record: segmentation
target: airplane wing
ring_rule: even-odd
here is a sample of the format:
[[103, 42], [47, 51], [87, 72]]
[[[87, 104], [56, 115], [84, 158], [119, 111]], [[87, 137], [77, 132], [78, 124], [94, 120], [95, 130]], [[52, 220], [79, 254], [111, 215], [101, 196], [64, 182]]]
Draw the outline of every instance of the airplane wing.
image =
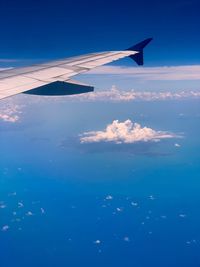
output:
[[9, 70], [0, 71], [0, 100], [7, 97], [22, 93], [41, 95], [67, 95], [84, 93], [93, 91], [94, 87], [71, 80], [71, 77], [88, 71], [99, 66], [112, 62], [125, 57], [131, 57], [139, 65], [143, 65], [143, 49], [153, 38], [149, 38], [125, 50], [119, 51], [110, 51], [97, 53], [93, 53], [85, 55], [49, 62], [37, 65], [33, 65], [29, 67], [9, 69]]

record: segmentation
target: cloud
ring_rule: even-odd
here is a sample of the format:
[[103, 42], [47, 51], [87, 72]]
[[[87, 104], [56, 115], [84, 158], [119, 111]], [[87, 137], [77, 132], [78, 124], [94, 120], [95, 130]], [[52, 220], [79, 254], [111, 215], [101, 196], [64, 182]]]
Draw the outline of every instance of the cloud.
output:
[[181, 145], [177, 143], [175, 143], [174, 146], [177, 147], [181, 147]]
[[10, 227], [8, 225], [4, 225], [6, 226], [3, 226], [1, 230], [4, 232], [8, 230]]
[[127, 102], [140, 100], [145, 101], [166, 100], [179, 100], [189, 98], [200, 98], [200, 91], [189, 90], [172, 92], [173, 91], [164, 91], [160, 92], [146, 91], [140, 92], [142, 91], [128, 90], [119, 90], [114, 86], [109, 90], [98, 91], [94, 92], [80, 95], [69, 96], [68, 99], [71, 100], [89, 102], [95, 102], [99, 101], [108, 102]]
[[100, 74], [107, 75], [105, 74], [114, 75], [123, 75], [130, 76], [134, 75], [135, 80], [136, 79], [149, 80], [200, 80], [200, 65], [194, 65], [172, 66], [150, 67], [133, 67], [119, 66], [115, 66], [109, 65], [111, 66], [103, 66], [93, 70], [88, 73], [91, 74], [96, 74], [94, 75]]
[[13, 123], [19, 120], [19, 116], [17, 115], [11, 116], [7, 114], [0, 114], [0, 119], [6, 122], [12, 122]]
[[[10, 123], [15, 123], [21, 120], [22, 109], [26, 106], [19, 101], [16, 100], [21, 98], [17, 98], [20, 96], [14, 96], [16, 97], [11, 97], [6, 99], [0, 100], [0, 122], [2, 121]], [[0, 68], [0, 71], [7, 69], [11, 69], [9, 68]], [[0, 61], [1, 63], [1, 58]]]
[[[0, 67], [0, 72], [3, 71], [13, 69], [12, 67], [7, 67], [3, 68], [5, 67]], [[1, 59], [0, 58], [0, 63], [6, 63], [6, 61], [4, 61]]]
[[[173, 100], [196, 99], [200, 99], [200, 90], [181, 90], [183, 91], [178, 90], [174, 91], [170, 90], [166, 91], [136, 91], [133, 89], [127, 90], [119, 89], [113, 85], [111, 89], [107, 90], [97, 90], [94, 92], [77, 95], [73, 95], [58, 97], [41, 96], [19, 95], [14, 98], [10, 98], [6, 100], [6, 103], [11, 103], [8, 101], [13, 99], [12, 106], [15, 102], [19, 106], [21, 106], [21, 103], [32, 104], [39, 104], [49, 102], [67, 102], [65, 101], [74, 102], [116, 102], [121, 102], [144, 101], [158, 101]], [[1, 102], [0, 103], [0, 114], [2, 113]], [[19, 117], [19, 112], [18, 115]]]
[[111, 124], [107, 125], [106, 129], [103, 131], [92, 131], [83, 133], [80, 137], [80, 142], [83, 143], [91, 143], [108, 142], [112, 142], [117, 144], [121, 144], [123, 143], [127, 144], [141, 142], [147, 142], [151, 141], [156, 142], [160, 141], [162, 139], [166, 139], [178, 137], [178, 136], [172, 133], [165, 131], [157, 131], [147, 127], [143, 127], [139, 124], [138, 123], [134, 123], [130, 120], [127, 120], [123, 122], [119, 122], [118, 120], [114, 120]]
[[113, 87], [109, 90], [98, 91], [90, 93], [79, 95], [70, 96], [69, 98], [73, 100], [77, 100], [89, 102], [103, 101], [114, 102], [124, 102], [134, 100], [136, 99], [136, 95], [134, 91], [133, 90], [129, 91], [125, 91], [117, 89], [115, 86], [111, 86]]
[[0, 106], [0, 122], [1, 120], [5, 122], [14, 123], [20, 120], [20, 114], [22, 113], [21, 109], [23, 107], [20, 105], [15, 104], [11, 102], [6, 102], [6, 103]]

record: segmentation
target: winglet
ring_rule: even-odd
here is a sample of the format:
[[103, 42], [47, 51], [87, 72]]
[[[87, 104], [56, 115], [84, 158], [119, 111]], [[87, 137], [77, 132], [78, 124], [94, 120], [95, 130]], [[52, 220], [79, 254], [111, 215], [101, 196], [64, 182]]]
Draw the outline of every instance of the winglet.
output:
[[137, 51], [139, 53], [130, 56], [130, 58], [131, 58], [139, 65], [143, 65], [144, 63], [143, 54], [143, 50], [152, 40], [152, 38], [149, 38], [125, 50]]

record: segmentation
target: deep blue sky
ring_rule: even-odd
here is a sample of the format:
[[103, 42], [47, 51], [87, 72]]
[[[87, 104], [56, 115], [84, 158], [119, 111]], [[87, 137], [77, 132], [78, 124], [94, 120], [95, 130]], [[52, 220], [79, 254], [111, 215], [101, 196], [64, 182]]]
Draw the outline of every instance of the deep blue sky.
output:
[[66, 1], [62, 0], [52, 1], [16, 1], [1, 1], [0, 8], [1, 42], [0, 40], [0, 58], [48, 59], [74, 55], [95, 51], [122, 49], [128, 47], [136, 42], [148, 37], [153, 37], [154, 41], [148, 49], [146, 60], [147, 65], [165, 65], [196, 64], [200, 64], [200, 37], [199, 33], [200, 25], [200, 18], [199, 14], [200, 4], [198, 0], [176, 0], [160, 1], [156, 0], [150, 1], [145, 0], [137, 1], [126, 0], [120, 1], [113, 0], [89, 1]]

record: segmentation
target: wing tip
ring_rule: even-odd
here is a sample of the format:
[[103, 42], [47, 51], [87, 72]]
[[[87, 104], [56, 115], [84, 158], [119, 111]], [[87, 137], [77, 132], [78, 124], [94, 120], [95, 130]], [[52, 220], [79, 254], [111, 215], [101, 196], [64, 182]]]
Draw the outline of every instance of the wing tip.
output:
[[143, 50], [153, 39], [152, 37], [150, 38], [148, 38], [144, 40], [143, 41], [138, 43], [127, 49], [126, 50], [132, 51], [136, 51], [139, 52], [135, 54], [130, 56], [130, 58], [131, 58], [139, 65], [144, 65], [144, 61]]

